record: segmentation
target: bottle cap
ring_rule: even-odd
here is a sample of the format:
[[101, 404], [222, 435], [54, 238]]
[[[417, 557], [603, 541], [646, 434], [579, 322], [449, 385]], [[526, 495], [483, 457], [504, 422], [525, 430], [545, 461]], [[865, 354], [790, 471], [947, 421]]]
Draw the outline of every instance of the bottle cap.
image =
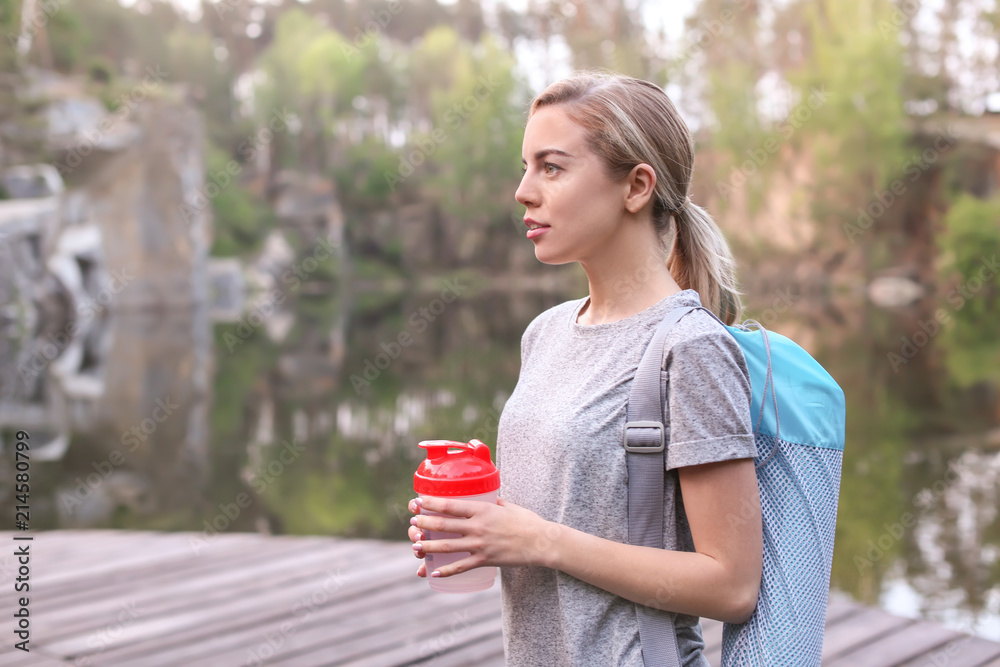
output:
[[426, 460], [422, 461], [414, 475], [414, 489], [418, 494], [433, 496], [468, 496], [484, 494], [500, 489], [499, 472], [491, 460], [489, 446], [474, 438], [468, 443], [445, 440], [421, 441], [418, 446], [427, 450]]

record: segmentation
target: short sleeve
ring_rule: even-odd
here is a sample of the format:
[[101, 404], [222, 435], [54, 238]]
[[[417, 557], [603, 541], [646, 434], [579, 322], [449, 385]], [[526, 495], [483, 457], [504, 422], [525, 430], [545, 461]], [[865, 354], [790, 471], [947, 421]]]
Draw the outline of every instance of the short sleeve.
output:
[[667, 450], [666, 469], [670, 469], [726, 460], [755, 457], [757, 453], [753, 433], [750, 407], [751, 393], [749, 374], [743, 352], [733, 337], [721, 328], [679, 342], [671, 348], [666, 360], [667, 382], [667, 409], [669, 416], [669, 444]]

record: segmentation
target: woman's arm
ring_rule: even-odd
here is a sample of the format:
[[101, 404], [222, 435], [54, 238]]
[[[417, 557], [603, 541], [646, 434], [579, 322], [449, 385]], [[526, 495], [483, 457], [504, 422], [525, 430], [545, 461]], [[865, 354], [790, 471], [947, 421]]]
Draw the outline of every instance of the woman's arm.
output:
[[[755, 608], [761, 575], [762, 557], [760, 506], [753, 459], [740, 459], [678, 468], [684, 504], [696, 552], [671, 551], [618, 543], [545, 520], [529, 510], [510, 503], [490, 505], [473, 501], [427, 498], [422, 505], [428, 510], [463, 518], [450, 518], [420, 515], [411, 519], [410, 537], [418, 558], [428, 553], [470, 551], [471, 556], [440, 569], [440, 576], [450, 576], [476, 567], [530, 565], [552, 567], [622, 597], [656, 608], [737, 623], [747, 620]], [[460, 533], [462, 538], [419, 542], [421, 529]], [[417, 574], [426, 576], [423, 564]]]
[[545, 564], [627, 599], [664, 610], [738, 623], [748, 620], [756, 605], [762, 569], [762, 546], [760, 504], [753, 459], [740, 459], [678, 468], [684, 505], [695, 546], [695, 552], [672, 551], [624, 544], [604, 539], [570, 528], [562, 527]]

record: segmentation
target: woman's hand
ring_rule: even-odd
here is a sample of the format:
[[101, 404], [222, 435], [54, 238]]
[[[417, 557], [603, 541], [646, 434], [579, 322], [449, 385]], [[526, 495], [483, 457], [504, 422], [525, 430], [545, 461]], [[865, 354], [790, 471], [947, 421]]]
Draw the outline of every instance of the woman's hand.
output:
[[[560, 525], [545, 520], [529, 510], [499, 498], [497, 504], [476, 501], [430, 497], [409, 502], [410, 511], [416, 513], [422, 509], [450, 516], [419, 515], [411, 518], [411, 526], [408, 531], [417, 558], [423, 558], [428, 553], [471, 552], [469, 556], [431, 572], [432, 577], [446, 577], [483, 566], [545, 566], [553, 541], [560, 533]], [[427, 531], [444, 532], [460, 534], [459, 538], [421, 541]], [[418, 576], [424, 577], [428, 575], [425, 562], [417, 571]]]

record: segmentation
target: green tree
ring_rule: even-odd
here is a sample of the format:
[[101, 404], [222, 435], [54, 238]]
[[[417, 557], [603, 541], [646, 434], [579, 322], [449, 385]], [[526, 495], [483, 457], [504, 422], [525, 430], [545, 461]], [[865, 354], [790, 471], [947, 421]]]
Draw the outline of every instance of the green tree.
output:
[[[54, 15], [54, 23], [64, 19], [76, 23], [72, 36], [64, 35], [58, 41], [68, 38], [81, 47], [75, 64], [84, 64], [86, 57], [103, 56], [116, 65], [119, 73], [142, 78], [147, 67], [165, 66], [170, 60], [165, 36], [182, 21], [173, 4], [160, 0], [147, 0], [142, 6], [149, 10], [141, 12], [134, 7], [124, 7], [115, 0], [74, 0]], [[53, 45], [57, 41], [53, 35]]]
[[943, 255], [942, 283], [947, 286], [945, 298], [955, 320], [950, 327], [945, 327], [941, 343], [946, 351], [946, 362], [950, 377], [959, 387], [967, 387], [982, 382], [1000, 383], [1000, 256], [1000, 196], [995, 195], [989, 199], [980, 199], [968, 194], [961, 194], [948, 211], [939, 244]]
[[[417, 152], [404, 152], [426, 196], [439, 203], [443, 213], [446, 239], [461, 263], [486, 249], [483, 245], [493, 229], [509, 230], [508, 223], [519, 174], [520, 148], [524, 119], [522, 113], [527, 97], [525, 87], [513, 74], [513, 60], [497, 41], [488, 36], [478, 44], [465, 43], [453, 29], [442, 27], [429, 32], [420, 46], [413, 50], [411, 65], [413, 87], [419, 86], [429, 104], [429, 130], [413, 136], [411, 145]], [[415, 165], [412, 156], [426, 154], [426, 166]]]
[[228, 65], [216, 57], [216, 51], [211, 34], [198, 24], [182, 24], [175, 27], [166, 37], [169, 59], [168, 70], [173, 81], [185, 87], [189, 93], [189, 99], [199, 105], [204, 114], [210, 143], [217, 146], [227, 146], [235, 141], [234, 132], [239, 126], [233, 122], [234, 113], [232, 92], [232, 78]]
[[[233, 256], [242, 255], [259, 249], [269, 230], [274, 227], [274, 214], [239, 183], [238, 176], [234, 176], [227, 186], [219, 188], [219, 192], [211, 201], [213, 216], [213, 245], [211, 251], [212, 256]], [[211, 148], [207, 163], [207, 175], [227, 173], [227, 167], [234, 162], [226, 153]]]
[[862, 192], [866, 195], [898, 174], [903, 154], [903, 141], [905, 137], [904, 112], [900, 93], [903, 76], [902, 49], [895, 35], [886, 36], [879, 27], [880, 22], [888, 20], [894, 8], [888, 1], [847, 0], [835, 3], [798, 3], [808, 20], [808, 55], [802, 68], [788, 71], [788, 78], [804, 98], [812, 90], [828, 90], [828, 98], [803, 125], [807, 137], [827, 136], [831, 141], [816, 144], [818, 165], [826, 177], [836, 179], [827, 183], [826, 193], [837, 191], [836, 197], [821, 197], [823, 203], [838, 211], [833, 199], [843, 200], [845, 193]]
[[21, 0], [0, 0], [0, 28], [5, 42], [0, 50], [0, 72], [16, 72], [19, 68], [16, 47], [17, 37], [20, 32], [21, 12]]

